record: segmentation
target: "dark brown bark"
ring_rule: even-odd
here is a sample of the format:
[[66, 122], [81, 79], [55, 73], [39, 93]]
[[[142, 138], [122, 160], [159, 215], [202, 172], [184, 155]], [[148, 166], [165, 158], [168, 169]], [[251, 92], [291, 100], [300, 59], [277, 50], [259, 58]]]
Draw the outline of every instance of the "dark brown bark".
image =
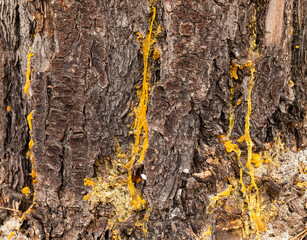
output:
[[[117, 232], [123, 239], [192, 239], [201, 234], [205, 226], [212, 226], [212, 239], [243, 239], [242, 231], [235, 228], [228, 228], [227, 222], [239, 220], [240, 213], [227, 219], [223, 208], [213, 215], [209, 213], [209, 195], [214, 195], [223, 190], [227, 183], [227, 178], [235, 168], [218, 137], [226, 134], [229, 124], [231, 89], [233, 83], [235, 91], [233, 97], [235, 123], [231, 136], [236, 139], [244, 135], [248, 101], [248, 90], [251, 74], [249, 68], [237, 69], [238, 80], [231, 79], [229, 66], [243, 66], [250, 57], [250, 47], [253, 30], [259, 55], [255, 61], [255, 79], [251, 101], [250, 131], [255, 153], [267, 150], [270, 143], [279, 136], [290, 150], [295, 151], [306, 147], [306, 87], [307, 2], [300, 0], [286, 1], [212, 0], [158, 1], [154, 29], [161, 25], [162, 29], [151, 49], [149, 59], [150, 83], [151, 87], [147, 115], [149, 134], [149, 144], [143, 165], [134, 164], [133, 170], [146, 175], [146, 179], [135, 185], [152, 210], [149, 217], [147, 234], [135, 225], [136, 219], [144, 216], [146, 208], [134, 212], [127, 221], [116, 223], [114, 229], [109, 229], [108, 221], [114, 213], [114, 207], [110, 204], [91, 205], [82, 198], [91, 190], [83, 184], [85, 178], [106, 177], [105, 159], [115, 157], [117, 140], [123, 152], [129, 155], [136, 136], [130, 131], [134, 121], [132, 109], [138, 107], [137, 89], [142, 89], [143, 49], [136, 40], [138, 31], [144, 36], [149, 32], [151, 15], [147, 1], [118, 0], [106, 1], [84, 0], [80, 1], [16, 0], [4, 0], [0, 5], [0, 180], [0, 206], [26, 211], [34, 201], [33, 210], [26, 217], [22, 229], [30, 238], [49, 239], [112, 239]], [[31, 89], [29, 98], [24, 92], [29, 50], [35, 54], [31, 59]], [[32, 185], [31, 173], [34, 167], [26, 156], [30, 139], [34, 141], [32, 151], [37, 172], [36, 183]], [[20, 193], [27, 185], [36, 195], [30, 199]], [[26, 116], [33, 110], [33, 129], [29, 131]], [[1, 209], [1, 222], [8, 218], [11, 212]], [[153, 48], [160, 50], [160, 59], [153, 60]], [[202, 177], [206, 171], [210, 173], [208, 178]], [[224, 203], [233, 206], [230, 198]], [[272, 183], [270, 190], [279, 188]], [[247, 149], [241, 154], [247, 158]], [[263, 184], [269, 184], [266, 178]]]
[[[20, 80], [23, 75], [19, 54], [21, 41], [20, 34], [21, 24], [19, 14], [20, 8], [16, 1], [8, 1], [0, 4], [0, 17], [1, 21], [0, 34], [0, 79], [0, 107], [0, 157], [1, 161], [0, 166], [0, 193], [1, 195], [0, 200], [1, 206], [16, 209], [25, 209], [30, 202], [24, 200], [20, 191], [25, 186], [31, 184], [31, 178], [28, 173], [31, 171], [31, 165], [26, 159], [26, 154], [28, 139], [27, 123], [25, 118], [28, 105], [24, 102], [22, 93], [23, 81]], [[10, 212], [0, 210], [1, 220], [7, 217]]]

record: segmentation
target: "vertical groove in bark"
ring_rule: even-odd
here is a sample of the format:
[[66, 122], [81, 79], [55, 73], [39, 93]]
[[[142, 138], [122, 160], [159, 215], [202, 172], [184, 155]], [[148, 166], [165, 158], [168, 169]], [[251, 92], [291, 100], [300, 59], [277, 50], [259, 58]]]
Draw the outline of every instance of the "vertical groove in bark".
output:
[[295, 131], [296, 139], [299, 148], [305, 148], [307, 145], [307, 105], [306, 92], [307, 76], [306, 65], [307, 61], [306, 56], [307, 36], [307, 32], [306, 28], [307, 24], [307, 4], [305, 1], [295, 0], [293, 4], [293, 38], [292, 45], [293, 53], [292, 51], [291, 73], [293, 77], [294, 88], [294, 92], [295, 96], [293, 103], [289, 106], [288, 110], [292, 116], [299, 120], [295, 123]]
[[[21, 189], [26, 186], [31, 186], [31, 178], [29, 175], [31, 167], [29, 162], [26, 158], [26, 154], [28, 137], [28, 131], [25, 117], [27, 104], [24, 101], [24, 96], [22, 92], [21, 62], [17, 53], [20, 49], [20, 7], [16, 1], [2, 1], [0, 4], [0, 91], [0, 167], [0, 206], [25, 211], [29, 203], [21, 193]], [[4, 220], [8, 212], [1, 210], [1, 220]]]
[[[29, 139], [26, 116], [33, 109], [33, 139], [35, 144], [33, 150], [37, 172], [34, 212], [27, 215], [29, 236], [44, 239], [109, 239], [113, 237], [107, 222], [112, 216], [114, 208], [109, 205], [99, 205], [94, 208], [81, 198], [89, 191], [84, 185], [84, 178], [106, 176], [105, 160], [116, 154], [116, 138], [124, 152], [130, 151], [136, 137], [129, 132], [134, 119], [129, 113], [137, 106], [137, 90], [142, 84], [142, 50], [136, 40], [138, 31], [145, 37], [149, 25], [147, 1], [119, 0], [106, 1], [84, 0], [29, 1], [5, 0], [0, 6], [0, 206], [25, 210], [30, 203], [19, 193], [24, 186], [31, 186], [31, 167], [26, 155]], [[293, 151], [306, 146], [306, 83], [307, 2], [300, 0], [286, 1], [280, 0], [260, 1], [192, 0], [178, 1], [162, 0], [158, 2], [157, 21], [163, 28], [163, 33], [157, 46], [161, 51], [160, 59], [151, 66], [151, 83], [157, 82], [151, 91], [147, 114], [149, 137], [149, 144], [144, 161], [144, 168], [136, 169], [135, 174], [145, 174], [147, 180], [135, 185], [141, 191], [152, 209], [148, 224], [148, 239], [192, 239], [205, 233], [208, 226], [212, 226], [212, 239], [237, 239], [242, 237], [242, 231], [229, 227], [225, 219], [224, 205], [213, 214], [208, 212], [209, 201], [217, 192], [221, 192], [229, 182], [225, 179], [235, 172], [232, 154], [225, 154], [225, 148], [218, 140], [219, 135], [226, 134], [229, 127], [229, 101], [232, 97], [234, 121], [231, 137], [237, 139], [244, 135], [250, 73], [248, 68], [237, 69], [237, 80], [231, 81], [230, 66], [243, 66], [248, 58], [251, 16], [256, 8], [257, 40], [260, 56], [256, 63], [255, 82], [251, 96], [250, 135], [255, 145], [253, 151], [258, 153], [267, 149], [269, 145], [279, 134]], [[136, 214], [124, 222], [115, 224], [119, 234], [125, 239], [140, 239], [145, 236], [140, 228], [135, 227]], [[26, 55], [31, 45], [34, 55], [32, 59], [33, 71], [31, 75], [31, 100], [22, 91], [26, 77], [27, 59]], [[236, 222], [243, 212], [238, 212], [230, 220]], [[244, 149], [242, 156], [247, 159], [248, 152]], [[233, 204], [229, 198], [225, 204]], [[234, 94], [230, 97], [232, 84]], [[9, 215], [3, 213], [1, 220]]]
[[[111, 213], [108, 208], [102, 209], [100, 213], [94, 210], [90, 210], [87, 202], [83, 200], [86, 190], [84, 183], [84, 177], [98, 176], [99, 169], [94, 167], [96, 160], [101, 161], [115, 153], [115, 136], [123, 148], [127, 149], [132, 139], [129, 135], [128, 125], [132, 120], [128, 114], [136, 95], [131, 93], [140, 78], [140, 65], [138, 57], [138, 44], [135, 40], [136, 33], [147, 20], [143, 10], [144, 6], [138, 3], [114, 1], [110, 4], [105, 2], [86, 1], [81, 4], [75, 0], [69, 3], [58, 1], [46, 4], [46, 13], [42, 13], [41, 5], [35, 1], [28, 5], [28, 9], [35, 9], [32, 14], [47, 14], [43, 28], [37, 28], [40, 18], [36, 17], [36, 35], [34, 39], [33, 50], [35, 56], [33, 60], [34, 73], [31, 85], [34, 114], [33, 124], [34, 154], [37, 171], [37, 182], [35, 188], [36, 205], [34, 211], [28, 217], [34, 224], [36, 231], [31, 233], [42, 238], [74, 239], [78, 237], [85, 238], [93, 234], [104, 235], [105, 229], [100, 233], [101, 224], [105, 224]], [[102, 216], [95, 220], [95, 216]], [[91, 228], [87, 228], [91, 222]]]

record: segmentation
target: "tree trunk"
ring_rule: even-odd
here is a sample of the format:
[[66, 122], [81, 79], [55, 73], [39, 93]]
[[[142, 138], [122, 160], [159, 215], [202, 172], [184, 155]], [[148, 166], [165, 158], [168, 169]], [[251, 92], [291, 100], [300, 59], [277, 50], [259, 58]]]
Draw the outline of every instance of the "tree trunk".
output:
[[[293, 237], [306, 227], [306, 207], [300, 206], [306, 202], [304, 173], [305, 159], [290, 175], [285, 166], [291, 160], [281, 156], [284, 151], [298, 152], [306, 159], [306, 89], [307, 2], [302, 0], [237, 0], [133, 1], [55, 0], [3, 0], [0, 4], [0, 177], [0, 219], [4, 224], [14, 213], [21, 217], [20, 231], [14, 234], [34, 239], [205, 239], [248, 239], [261, 238], [270, 222], [280, 232], [285, 231], [278, 223], [286, 225], [288, 220], [301, 222], [288, 233]], [[286, 221], [276, 216], [285, 206], [290, 209]], [[299, 201], [299, 208], [285, 203], [287, 199]], [[291, 199], [287, 197], [288, 191], [295, 188]]]

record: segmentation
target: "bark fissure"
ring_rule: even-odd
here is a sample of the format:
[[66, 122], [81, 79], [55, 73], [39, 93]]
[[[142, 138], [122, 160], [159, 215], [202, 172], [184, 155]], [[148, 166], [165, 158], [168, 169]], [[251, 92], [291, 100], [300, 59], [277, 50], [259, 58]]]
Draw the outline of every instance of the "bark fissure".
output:
[[[112, 239], [119, 235], [123, 239], [195, 239], [200, 238], [223, 239], [244, 239], [248, 230], [255, 233], [256, 226], [248, 216], [260, 211], [254, 209], [248, 211], [248, 200], [241, 189], [249, 190], [257, 203], [256, 191], [260, 193], [260, 204], [264, 200], [268, 205], [260, 209], [262, 222], [273, 221], [273, 235], [284, 224], [292, 237], [304, 230], [304, 189], [303, 166], [295, 178], [293, 169], [297, 161], [293, 160], [293, 167], [288, 167], [289, 160], [280, 161], [282, 153], [287, 148], [294, 152], [306, 148], [306, 16], [307, 6], [305, 1], [294, 0], [246, 1], [242, 0], [226, 1], [222, 0], [148, 1], [116, 0], [109, 1], [77, 0], [40, 1], [3, 0], [0, 4], [0, 200], [1, 222], [7, 220], [12, 212], [3, 208], [25, 211], [32, 203], [31, 193], [35, 193], [35, 202], [20, 229], [30, 238], [51, 239]], [[84, 185], [84, 179], [99, 179], [108, 184], [108, 191], [113, 191], [113, 203], [121, 197], [125, 200], [116, 205], [100, 201], [107, 195], [99, 196], [98, 203], [92, 205], [84, 199], [92, 188]], [[35, 187], [31, 182], [31, 164], [26, 155], [31, 138], [34, 142], [32, 152], [37, 170]], [[250, 41], [252, 16], [254, 16], [255, 42], [260, 55], [251, 64]], [[144, 199], [137, 210], [131, 204], [131, 192], [134, 199]], [[27, 115], [33, 110], [32, 131], [28, 130]], [[219, 135], [226, 135], [232, 142], [221, 144]], [[28, 79], [29, 89], [30, 98], [22, 91]], [[212, 213], [212, 200], [216, 195], [220, 196]], [[288, 181], [278, 182], [273, 174]], [[250, 82], [251, 75], [255, 75], [253, 89]], [[290, 191], [294, 199], [286, 197], [286, 191]], [[34, 56], [27, 58], [30, 46]], [[289, 201], [283, 206], [278, 199]], [[147, 33], [152, 31], [151, 42]], [[277, 162], [284, 173], [276, 168]], [[245, 135], [241, 143], [236, 140]], [[254, 180], [250, 165], [254, 167]], [[229, 185], [233, 185], [228, 196]], [[118, 221], [117, 213], [123, 221]], [[237, 155], [240, 149], [240, 161]]]

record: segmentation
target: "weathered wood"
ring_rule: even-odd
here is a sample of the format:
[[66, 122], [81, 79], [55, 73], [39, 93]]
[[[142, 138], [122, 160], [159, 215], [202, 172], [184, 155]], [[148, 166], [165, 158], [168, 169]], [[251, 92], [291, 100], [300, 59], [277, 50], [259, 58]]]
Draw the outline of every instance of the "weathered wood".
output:
[[[147, 112], [149, 135], [148, 147], [143, 164], [133, 163], [134, 184], [147, 203], [147, 215], [151, 211], [148, 222], [148, 232], [144, 233], [141, 228], [136, 226], [136, 220], [144, 217], [146, 209], [135, 211], [127, 221], [116, 223], [113, 232], [108, 221], [114, 214], [112, 204], [98, 204], [94, 208], [83, 198], [91, 188], [84, 186], [84, 178], [105, 177], [108, 167], [106, 162], [117, 154], [117, 141], [122, 151], [129, 155], [136, 135], [131, 131], [134, 121], [133, 109], [137, 109], [139, 100], [137, 90], [142, 89], [143, 57], [144, 52], [140, 42], [135, 41], [138, 35], [147, 36], [152, 14], [147, 1], [118, 0], [104, 1], [84, 0], [80, 1], [16, 0], [4, 0], [0, 6], [0, 206], [25, 211], [32, 203], [33, 198], [29, 199], [21, 194], [21, 189], [27, 185], [35, 194], [33, 209], [26, 216], [24, 230], [31, 238], [48, 239], [110, 239], [118, 233], [124, 239], [194, 239], [202, 234], [206, 226], [212, 225], [212, 239], [242, 239], [241, 211], [234, 199], [223, 200], [219, 209], [213, 214], [209, 213], [209, 196], [223, 190], [232, 171], [238, 177], [240, 173], [240, 163], [232, 161], [237, 157], [227, 153], [218, 138], [229, 130], [230, 101], [231, 97], [235, 121], [231, 136], [236, 139], [244, 135], [251, 73], [249, 67], [244, 67], [251, 56], [251, 38], [255, 37], [255, 43], [259, 53], [254, 55], [255, 72], [251, 100], [250, 133], [255, 152], [267, 150], [269, 143], [279, 136], [293, 152], [306, 147], [306, 87], [307, 2], [302, 1], [266, 0], [259, 1], [245, 0], [191, 0], [179, 1], [158, 0], [154, 31], [160, 26], [162, 30], [149, 52], [149, 75], [150, 94]], [[29, 98], [23, 90], [29, 68], [31, 81]], [[32, 149], [33, 165], [26, 156], [30, 139], [35, 142]], [[33, 110], [32, 131], [28, 129], [26, 116]], [[30, 174], [35, 166], [37, 173], [36, 181], [33, 185]], [[237, 65], [237, 80], [231, 77], [230, 69]], [[1, 210], [0, 220], [6, 219], [11, 212]], [[247, 149], [242, 151], [242, 160], [247, 159]], [[155, 57], [153, 51], [155, 47], [160, 54]], [[27, 55], [30, 51], [34, 54], [29, 61]], [[128, 171], [123, 168], [122, 172], [125, 177]], [[234, 162], [237, 170], [233, 170]]]

